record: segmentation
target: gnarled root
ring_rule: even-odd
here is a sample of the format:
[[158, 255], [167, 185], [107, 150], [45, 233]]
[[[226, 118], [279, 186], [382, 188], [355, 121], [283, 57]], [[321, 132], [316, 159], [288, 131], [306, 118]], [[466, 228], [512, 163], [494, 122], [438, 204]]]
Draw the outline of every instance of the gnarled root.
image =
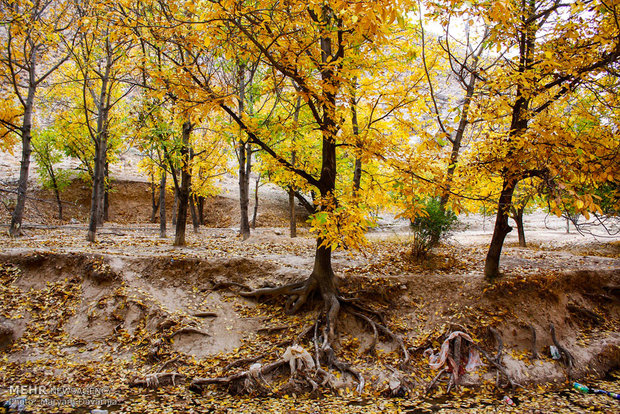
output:
[[158, 388], [159, 386], [172, 385], [176, 385], [186, 380], [186, 375], [175, 372], [168, 372], [164, 373], [158, 373], [150, 374], [143, 378], [139, 378], [134, 380], [130, 385], [132, 387], [137, 387]]
[[296, 282], [278, 287], [261, 288], [247, 291], [240, 292], [240, 295], [244, 297], [252, 297], [259, 298], [262, 296], [288, 296], [286, 307], [287, 312], [294, 313], [298, 311], [307, 301], [310, 295], [316, 290], [317, 286], [315, 279], [311, 277], [304, 281]]
[[550, 331], [553, 342], [560, 354], [561, 360], [567, 368], [568, 379], [570, 380], [572, 377], [572, 369], [574, 366], [574, 358], [570, 352], [564, 347], [559, 343], [556, 337], [555, 327], [552, 322], [550, 325]]
[[[403, 363], [408, 363], [409, 355], [405, 342], [387, 327], [383, 318], [379, 313], [366, 308], [351, 299], [346, 299], [327, 289], [320, 289], [324, 305], [314, 324], [300, 334], [277, 361], [262, 365], [258, 361], [267, 355], [241, 360], [233, 363], [226, 369], [255, 362], [249, 369], [228, 376], [213, 378], [197, 378], [192, 383], [192, 389], [199, 389], [208, 384], [218, 384], [227, 386], [230, 393], [239, 393], [262, 394], [274, 392], [265, 377], [288, 364], [290, 372], [288, 382], [277, 392], [315, 392], [321, 387], [334, 387], [335, 378], [328, 369], [335, 369], [351, 376], [358, 382], [357, 391], [361, 393], [365, 385], [365, 380], [362, 374], [350, 365], [338, 359], [334, 350], [334, 344], [337, 340], [336, 326], [341, 307], [370, 326], [374, 332], [373, 350], [380, 332], [397, 343], [403, 354]], [[290, 313], [297, 312], [320, 287], [314, 275], [304, 281], [297, 282], [278, 287], [270, 287], [241, 291], [240, 296], [259, 298], [263, 296], [287, 296], [286, 310]], [[396, 396], [408, 392], [407, 386], [400, 382], [391, 390]], [[298, 344], [311, 340], [312, 355]]]

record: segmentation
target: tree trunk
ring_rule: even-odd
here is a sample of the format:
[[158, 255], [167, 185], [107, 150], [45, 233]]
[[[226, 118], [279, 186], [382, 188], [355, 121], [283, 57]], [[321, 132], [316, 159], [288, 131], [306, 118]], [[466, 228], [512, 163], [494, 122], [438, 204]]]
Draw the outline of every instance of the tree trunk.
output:
[[[289, 219], [290, 237], [295, 239], [296, 235], [296, 231], [295, 192], [295, 188], [291, 185], [289, 188]], [[298, 125], [299, 114], [301, 105], [301, 97], [298, 97], [296, 103], [294, 115], [294, 122], [295, 130], [292, 138], [293, 142], [291, 154], [291, 165], [295, 167], [296, 161], [296, 153], [295, 144]]]
[[319, 290], [324, 298], [331, 295], [335, 295], [337, 291], [336, 280], [332, 267], [331, 256], [332, 250], [327, 247], [320, 247], [322, 240], [318, 238], [313, 270], [310, 278], [315, 281]]
[[[333, 65], [326, 64], [322, 69], [321, 76], [324, 86], [322, 109], [323, 118], [322, 135], [321, 174], [319, 180], [319, 191], [323, 199], [328, 199], [334, 195], [337, 171], [336, 148], [336, 137], [338, 130], [336, 107], [336, 92], [338, 88], [338, 82]], [[331, 248], [321, 247], [322, 239], [318, 237], [314, 268], [310, 278], [316, 282], [329, 314], [328, 319], [335, 320], [339, 308], [334, 274], [331, 262]], [[322, 62], [327, 63], [332, 57], [332, 39], [324, 36], [320, 41], [322, 53]], [[328, 336], [332, 340], [335, 330], [335, 326], [330, 326]]]
[[101, 222], [102, 223], [109, 221], [109, 198], [111, 183], [109, 176], [109, 163], [107, 160], [107, 143], [106, 145], [106, 151], [105, 158], [106, 156], [105, 170], [105, 174], [103, 184], [103, 189], [104, 187], [103, 194], [104, 194], [103, 199], [102, 219]]
[[261, 177], [259, 173], [256, 178], [255, 187], [255, 197], [254, 204], [253, 215], [251, 223], [251, 228], [254, 229], [256, 228], [257, 216], [258, 207], [259, 199], [258, 193], [260, 180]]
[[173, 202], [172, 213], [171, 222], [172, 226], [176, 227], [177, 221], [177, 214], [179, 197], [178, 196], [178, 190], [175, 186], [174, 193]]
[[151, 173], [151, 180], [150, 184], [151, 192], [151, 200], [152, 208], [150, 220], [151, 223], [156, 223], [157, 219], [157, 213], [159, 208], [158, 201], [158, 200], [155, 195], [156, 191], [156, 185], [154, 181], [154, 175], [155, 174]]
[[195, 196], [191, 195], [189, 197], [190, 209], [193, 227], [194, 233], [198, 233], [199, 229], [199, 225], [200, 225], [197, 211], [196, 209]]
[[204, 226], [205, 225], [205, 221], [204, 210], [205, 199], [203, 196], [199, 196], [198, 199], [198, 209], [199, 221], [200, 225]]
[[506, 178], [504, 181], [498, 204], [496, 220], [493, 234], [490, 246], [486, 257], [485, 266], [485, 278], [491, 282], [499, 276], [499, 265], [501, 252], [505, 238], [512, 229], [508, 223], [509, 214], [512, 202], [512, 198], [517, 182], [515, 179]]
[[351, 104], [352, 126], [353, 133], [355, 137], [355, 142], [356, 146], [355, 150], [356, 154], [355, 159], [353, 179], [353, 196], [356, 197], [359, 191], [361, 186], [362, 166], [362, 162], [361, 157], [359, 153], [361, 150], [361, 143], [359, 139], [359, 127], [356, 107], [357, 103], [355, 95], [355, 90], [357, 87], [357, 78], [354, 81], [353, 91], [351, 95]]
[[290, 187], [288, 192], [289, 198], [289, 213], [290, 233], [290, 237], [295, 239], [296, 235], [296, 226], [295, 195], [295, 191]]
[[50, 176], [50, 180], [51, 179], [54, 192], [57, 203], [58, 213], [58, 218], [61, 222], [63, 220], [62, 203], [58, 186], [58, 183], [56, 179], [53, 167], [50, 162], [50, 165], [46, 167]]
[[525, 206], [521, 206], [517, 208], [511, 208], [511, 215], [516, 224], [517, 228], [519, 243], [519, 247], [527, 247], [526, 242], [524, 230], [523, 218]]
[[105, 135], [107, 131], [102, 133], [99, 137], [95, 147], [95, 152], [94, 175], [91, 196], [90, 216], [88, 233], [87, 237], [88, 241], [93, 242], [95, 241], [97, 228], [99, 224], [100, 214], [100, 208], [102, 208], [103, 202], [102, 204], [103, 193], [102, 195], [104, 176], [104, 168], [105, 148], [107, 141]]
[[[34, 74], [32, 74], [27, 97], [24, 108], [24, 115], [21, 129], [22, 147], [22, 156], [20, 168], [20, 174], [17, 191], [17, 200], [15, 208], [12, 215], [9, 234], [14, 237], [22, 236], [22, 224], [28, 185], [31, 150], [31, 141], [32, 119], [34, 101], [36, 86], [34, 83]], [[34, 55], [32, 61], [32, 71], [34, 71]]]
[[452, 188], [452, 183], [460, 153], [461, 145], [465, 130], [469, 122], [468, 119], [468, 115], [475, 87], [475, 77], [472, 73], [469, 83], [467, 87], [465, 99], [463, 105], [461, 116], [457, 130], [452, 140], [452, 147], [450, 159], [446, 175], [445, 185], [440, 200], [440, 208], [444, 211], [449, 199]]
[[181, 185], [178, 192], [178, 206], [175, 237], [174, 246], [185, 246], [185, 234], [187, 218], [187, 213], [189, 201], [189, 192], [191, 184], [190, 160], [189, 157], [189, 139], [192, 127], [191, 122], [187, 121], [183, 124], [182, 139], [182, 146], [180, 151], [183, 162], [183, 167], [181, 171]]
[[[108, 53], [105, 71], [101, 76], [101, 86], [98, 103], [96, 101], [97, 111], [98, 109], [96, 131], [94, 135], [95, 145], [95, 156], [93, 186], [91, 197], [90, 215], [89, 228], [87, 236], [87, 240], [91, 242], [95, 242], [97, 226], [103, 219], [105, 181], [107, 161], [108, 121], [110, 106], [109, 85], [112, 66], [112, 59]], [[82, 93], [86, 93], [85, 89]]]
[[160, 231], [160, 238], [166, 238], [166, 210], [165, 203], [166, 181], [166, 170], [162, 168], [160, 184], [159, 201], [159, 209]]
[[[251, 151], [247, 151], [249, 146], [243, 139], [245, 132], [239, 131], [240, 136], [238, 142], [239, 183], [240, 197], [240, 234], [243, 240], [247, 240], [250, 236], [250, 232], [249, 215], [248, 211], [249, 207], [249, 174], [251, 167]], [[242, 63], [239, 67], [238, 80], [238, 115], [243, 118], [245, 101], [245, 67]]]

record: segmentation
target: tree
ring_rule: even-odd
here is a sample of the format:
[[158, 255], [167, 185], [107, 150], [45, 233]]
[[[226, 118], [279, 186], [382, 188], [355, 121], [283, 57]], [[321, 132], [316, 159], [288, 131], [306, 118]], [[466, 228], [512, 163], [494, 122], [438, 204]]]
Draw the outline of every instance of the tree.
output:
[[39, 167], [38, 171], [43, 187], [52, 190], [56, 198], [58, 213], [58, 218], [61, 222], [63, 218], [62, 202], [60, 193], [71, 184], [71, 175], [70, 171], [56, 168], [55, 165], [62, 160], [63, 153], [58, 142], [58, 137], [54, 130], [50, 128], [39, 132], [33, 133], [31, 142], [35, 160]]
[[[520, 2], [497, 2], [478, 5], [477, 11], [491, 24], [489, 43], [503, 56], [496, 69], [482, 75], [488, 92], [483, 102], [478, 102], [478, 108], [484, 108], [483, 116], [486, 124], [486, 138], [472, 147], [473, 162], [469, 166], [469, 175], [484, 174], [498, 180], [500, 187], [494, 231], [485, 264], [485, 277], [491, 281], [499, 275], [499, 261], [504, 240], [511, 228], [507, 223], [517, 183], [535, 176], [551, 186], [572, 186], [572, 175], [588, 161], [588, 155], [594, 155], [601, 149], [601, 140], [594, 134], [580, 135], [570, 132], [561, 115], [573, 97], [585, 88], [595, 87], [597, 79], [609, 68], [617, 64], [620, 57], [620, 31], [617, 6], [603, 2], [583, 3], [569, 3], [529, 0]], [[574, 199], [583, 208], [596, 208], [588, 197]], [[596, 159], [605, 163], [603, 170], [609, 166], [611, 152]], [[594, 180], [607, 180], [607, 176], [594, 171], [590, 178]]]
[[132, 90], [127, 77], [132, 70], [125, 60], [132, 47], [131, 38], [123, 36], [122, 28], [106, 4], [85, 4], [77, 9], [82, 26], [78, 34], [78, 44], [70, 48], [73, 65], [74, 63], [73, 80], [81, 87], [81, 108], [84, 121], [88, 134], [94, 145], [93, 181], [88, 234], [86, 239], [95, 242], [97, 227], [103, 224], [106, 208], [108, 158], [108, 145], [110, 134], [110, 120], [112, 108]]
[[0, 22], [2, 22], [0, 37], [2, 43], [0, 53], [0, 79], [4, 102], [3, 106], [9, 110], [0, 115], [0, 123], [4, 129], [3, 136], [8, 133], [17, 135], [21, 139], [22, 151], [20, 174], [17, 189], [17, 202], [13, 211], [9, 232], [13, 236], [20, 236], [27, 191], [30, 165], [31, 145], [35, 100], [38, 89], [46, 79], [64, 63], [68, 57], [60, 46], [59, 36], [67, 32], [71, 21], [71, 2], [48, 0], [32, 2], [31, 1], [0, 1]]

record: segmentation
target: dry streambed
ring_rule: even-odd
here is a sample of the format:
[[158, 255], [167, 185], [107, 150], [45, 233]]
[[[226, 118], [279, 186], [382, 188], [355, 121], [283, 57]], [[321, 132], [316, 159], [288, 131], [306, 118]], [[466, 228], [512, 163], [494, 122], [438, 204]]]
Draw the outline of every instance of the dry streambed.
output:
[[[167, 255], [152, 257], [41, 252], [10, 254], [0, 257], [2, 335], [1, 339], [4, 390], [14, 383], [43, 383], [109, 384], [115, 395], [129, 395], [129, 386], [157, 373], [179, 373], [176, 385], [194, 377], [215, 377], [248, 369], [253, 362], [267, 364], [283, 354], [294, 338], [314, 323], [313, 304], [298, 315], [286, 315], [280, 302], [257, 302], [238, 296], [239, 289], [284, 283], [304, 276], [297, 265], [248, 258], [226, 259], [189, 258]], [[569, 378], [601, 377], [618, 366], [620, 359], [620, 334], [616, 331], [620, 318], [620, 272], [616, 269], [554, 272], [538, 277], [534, 274], [510, 275], [492, 287], [473, 274], [414, 274], [384, 275], [374, 267], [349, 268], [341, 282], [342, 291], [384, 315], [386, 324], [403, 339], [412, 357], [407, 366], [400, 365], [399, 346], [381, 334], [375, 352], [368, 354], [374, 337], [369, 327], [347, 314], [340, 317], [338, 354], [358, 369], [367, 381], [364, 393], [388, 395], [406, 390], [412, 395], [424, 391], [435, 375], [421, 351], [429, 347], [439, 348], [447, 333], [458, 329], [470, 333], [480, 347], [494, 356], [501, 342], [501, 375], [493, 364], [460, 378], [460, 385], [490, 390], [511, 380], [521, 385], [564, 382]], [[549, 355], [551, 344], [565, 350], [573, 360], [555, 361]], [[345, 389], [355, 387], [357, 380], [344, 374], [337, 384]], [[447, 385], [437, 382], [437, 390], [444, 390]], [[219, 392], [217, 388], [209, 387], [206, 393]], [[550, 332], [551, 324], [555, 330], [555, 343]], [[311, 350], [310, 341], [300, 344]], [[161, 376], [163, 386], [170, 377]]]

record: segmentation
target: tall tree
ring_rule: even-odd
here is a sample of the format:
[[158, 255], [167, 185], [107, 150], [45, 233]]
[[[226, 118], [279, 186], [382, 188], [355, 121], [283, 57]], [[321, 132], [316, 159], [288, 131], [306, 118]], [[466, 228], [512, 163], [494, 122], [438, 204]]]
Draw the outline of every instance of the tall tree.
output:
[[5, 93], [5, 98], [17, 103], [8, 107], [12, 109], [0, 116], [0, 123], [6, 132], [16, 134], [21, 138], [22, 152], [20, 174], [17, 189], [17, 202], [13, 211], [9, 232], [14, 237], [22, 234], [21, 227], [22, 223], [29, 177], [32, 133], [36, 93], [41, 84], [64, 63], [68, 56], [60, 46], [59, 37], [69, 32], [68, 28], [71, 22], [71, 2], [48, 0], [31, 2], [7, 0], [0, 2], [0, 49], [0, 87]]
[[128, 76], [132, 70], [126, 59], [132, 47], [131, 38], [123, 35], [117, 18], [105, 4], [87, 3], [78, 8], [82, 26], [78, 36], [78, 42], [71, 50], [72, 61], [75, 65], [74, 80], [81, 88], [82, 114], [88, 134], [94, 146], [93, 178], [89, 224], [87, 239], [92, 242], [96, 239], [97, 227], [103, 224], [106, 204], [108, 159], [108, 146], [110, 134], [110, 119], [112, 108], [122, 100], [132, 90]]
[[[484, 74], [483, 78], [490, 91], [484, 103], [487, 131], [486, 138], [475, 147], [478, 168], [471, 168], [472, 173], [489, 172], [498, 179], [500, 187], [494, 231], [485, 263], [485, 276], [491, 281], [499, 275], [499, 262], [504, 239], [511, 230], [508, 220], [515, 190], [519, 182], [527, 178], [536, 177], [551, 185], [570, 185], [570, 175], [593, 155], [601, 151], [600, 140], [594, 135], [585, 136], [567, 132], [567, 126], [560, 114], [572, 97], [585, 88], [596, 87], [596, 80], [620, 61], [620, 30], [617, 5], [600, 1], [582, 3], [540, 0], [525, 0], [480, 4], [481, 11], [492, 24], [490, 41], [504, 56], [497, 70]], [[592, 175], [593, 180], [607, 179], [606, 175]], [[610, 158], [599, 153], [599, 162]]]

